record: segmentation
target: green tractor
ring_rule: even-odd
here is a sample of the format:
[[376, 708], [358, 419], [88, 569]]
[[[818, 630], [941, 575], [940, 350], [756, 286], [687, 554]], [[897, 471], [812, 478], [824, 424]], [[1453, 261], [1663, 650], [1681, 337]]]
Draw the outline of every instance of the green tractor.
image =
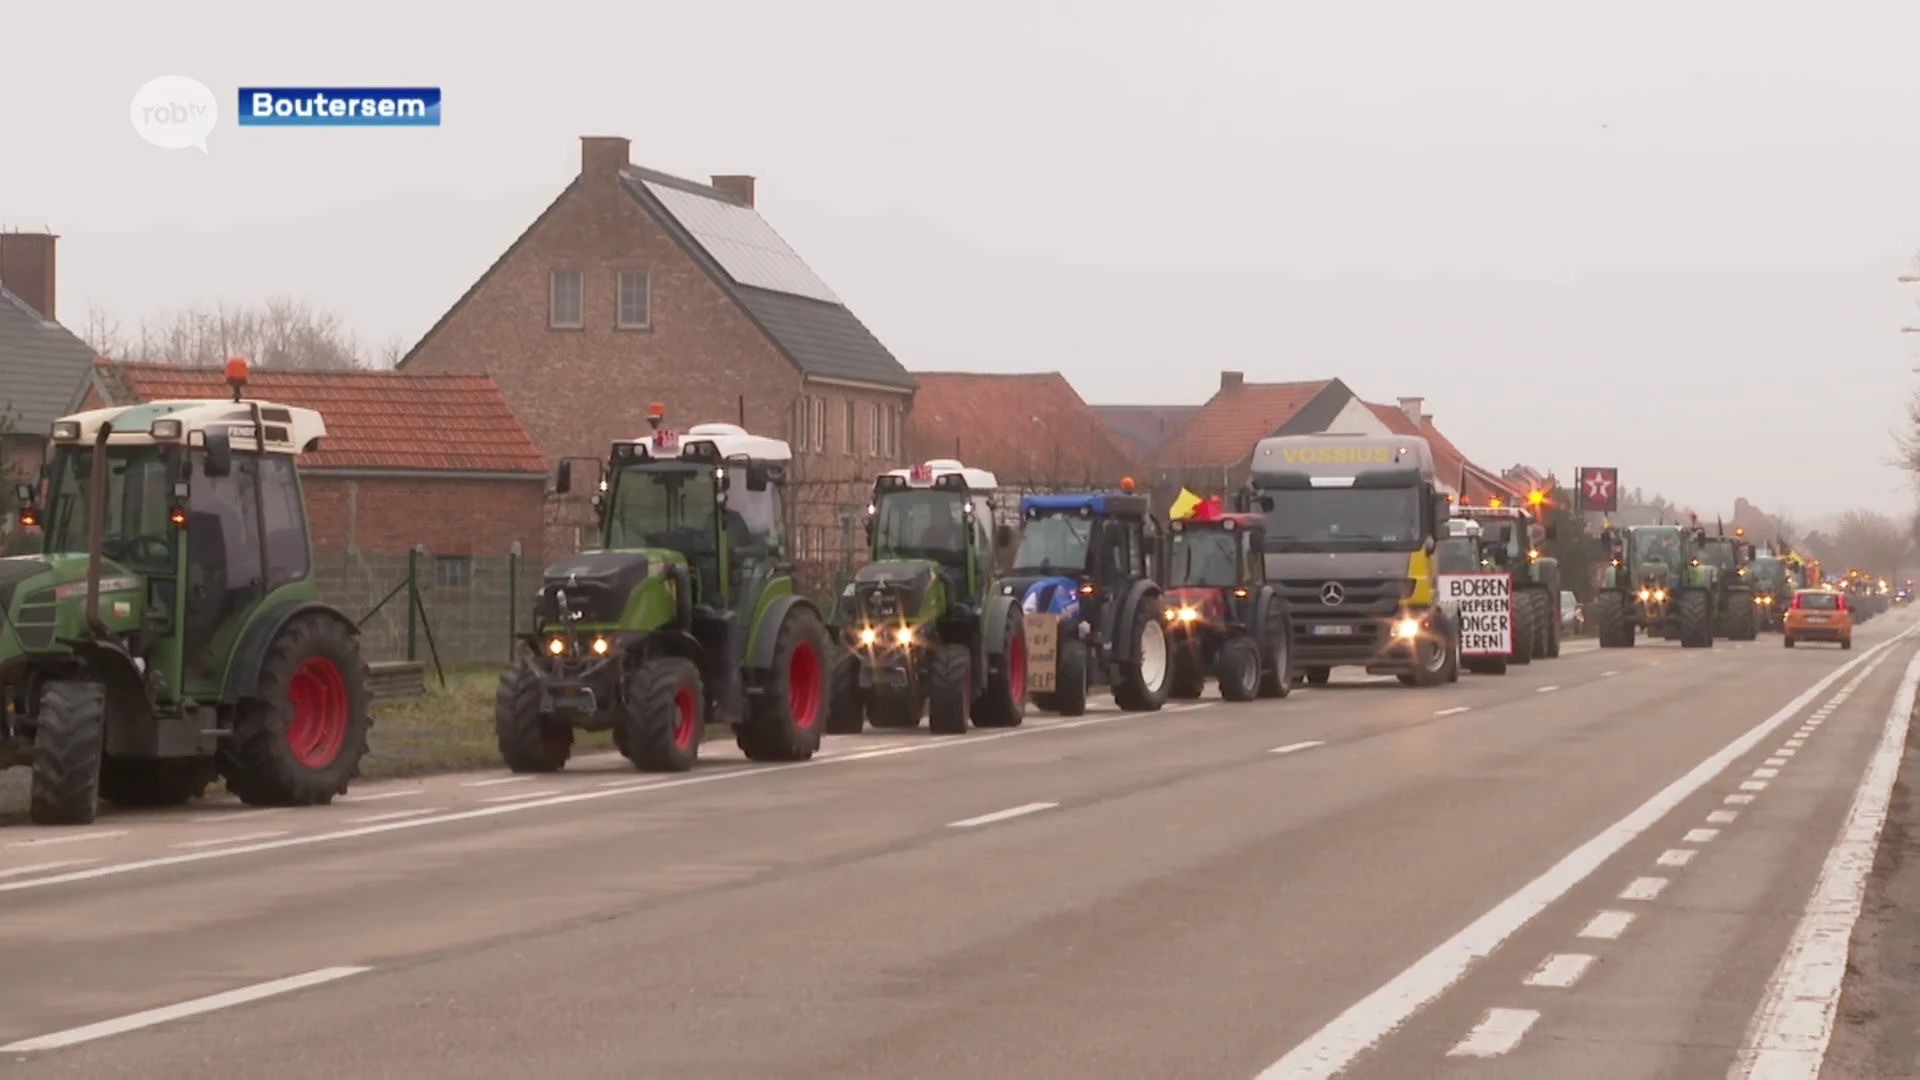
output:
[[869, 721], [878, 729], [916, 729], [924, 710], [933, 734], [965, 734], [969, 718], [980, 728], [1016, 727], [1023, 722], [1027, 703], [1027, 655], [1024, 622], [1017, 597], [1007, 594], [996, 582], [994, 552], [1011, 547], [1015, 535], [1010, 524], [996, 521], [991, 495], [999, 488], [994, 474], [943, 458], [878, 476], [866, 523], [870, 559], [838, 597], [832, 621], [846, 651], [835, 663], [831, 733], [859, 733]]
[[353, 620], [317, 599], [296, 455], [316, 448], [326, 428], [316, 411], [242, 398], [246, 364], [228, 363], [232, 400], [167, 401], [86, 411], [54, 422], [44, 510], [35, 504], [35, 485], [21, 486], [22, 521], [44, 526], [42, 554], [0, 559], [0, 766], [30, 766], [30, 820], [45, 825], [91, 824], [103, 800], [125, 808], [178, 805], [200, 795], [217, 775], [242, 802], [261, 806], [326, 804], [347, 790], [366, 752], [371, 721], [368, 673]]
[[1750, 583], [1755, 607], [1757, 632], [1779, 632], [1783, 625], [1785, 612], [1798, 585], [1793, 572], [1788, 563], [1777, 555], [1770, 553], [1759, 553], [1748, 563], [1746, 576]]
[[1677, 637], [1685, 648], [1711, 647], [1713, 640], [1713, 597], [1715, 570], [1695, 555], [1696, 545], [1704, 538], [1703, 531], [1674, 525], [1654, 525], [1604, 529], [1600, 539], [1607, 559], [1593, 603], [1593, 621], [1602, 648], [1632, 647], [1637, 629], [1653, 637]]
[[1759, 628], [1756, 591], [1750, 578], [1750, 566], [1755, 557], [1755, 547], [1744, 539], [1744, 529], [1737, 528], [1733, 537], [1720, 533], [1707, 538], [1702, 531], [1695, 555], [1701, 564], [1713, 568], [1713, 631], [1715, 636], [1733, 641], [1752, 641], [1757, 639]]
[[[546, 570], [520, 654], [500, 678], [495, 705], [496, 741], [505, 764], [517, 773], [557, 772], [570, 758], [575, 731], [611, 731], [617, 749], [643, 772], [676, 772], [692, 769], [708, 722], [730, 723], [741, 751], [754, 761], [806, 761], [818, 750], [828, 708], [829, 637], [817, 607], [797, 592], [784, 550], [781, 493], [792, 456], [788, 443], [721, 423], [695, 425], [683, 436], [660, 427], [665, 411], [657, 404], [649, 408], [650, 435], [614, 442], [592, 502], [600, 520], [600, 547], [560, 561]], [[572, 490], [571, 460], [557, 465], [556, 491]]]
[[1560, 657], [1561, 649], [1561, 625], [1559, 601], [1561, 582], [1558, 560], [1539, 551], [1542, 541], [1556, 539], [1554, 525], [1540, 526], [1531, 510], [1519, 507], [1460, 505], [1453, 507], [1453, 516], [1477, 521], [1481, 526], [1480, 545], [1492, 569], [1508, 572], [1513, 578], [1514, 630], [1529, 647], [1517, 662]]

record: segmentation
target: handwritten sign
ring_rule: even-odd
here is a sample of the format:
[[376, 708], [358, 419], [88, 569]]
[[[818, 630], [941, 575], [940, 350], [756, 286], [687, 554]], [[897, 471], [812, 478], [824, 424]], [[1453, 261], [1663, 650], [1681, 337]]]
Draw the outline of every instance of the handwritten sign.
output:
[[1438, 574], [1439, 602], [1459, 627], [1460, 651], [1463, 656], [1511, 656], [1514, 651], [1513, 613], [1513, 585], [1510, 573], [1488, 573]]
[[1052, 693], [1056, 688], [1059, 619], [1056, 615], [1028, 613], [1023, 616], [1027, 658], [1027, 690], [1031, 693]]

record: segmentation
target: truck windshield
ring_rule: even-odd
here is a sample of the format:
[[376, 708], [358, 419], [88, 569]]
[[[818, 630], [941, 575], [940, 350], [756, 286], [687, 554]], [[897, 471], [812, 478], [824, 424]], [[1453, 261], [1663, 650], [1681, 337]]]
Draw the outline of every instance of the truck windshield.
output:
[[1236, 533], [1204, 529], [1185, 529], [1172, 537], [1168, 585], [1172, 587], [1194, 586], [1223, 587], [1237, 584], [1238, 541]]
[[964, 518], [965, 494], [956, 490], [895, 490], [880, 495], [876, 504], [874, 543], [875, 560], [916, 559], [958, 562], [966, 553], [967, 524]]
[[1027, 520], [1014, 559], [1014, 572], [1077, 573], [1085, 569], [1093, 523], [1092, 519], [1065, 514], [1056, 514]]
[[1355, 550], [1414, 550], [1422, 542], [1418, 491], [1413, 488], [1322, 488], [1314, 489], [1279, 489], [1262, 492], [1273, 499], [1273, 510], [1266, 512], [1266, 551], [1271, 552], [1305, 552]]
[[[151, 572], [166, 572], [174, 569], [177, 531], [169, 522], [169, 451], [160, 447], [109, 447], [102, 555], [129, 568]], [[52, 461], [44, 551], [48, 553], [85, 554], [88, 549], [91, 509], [91, 475], [94, 450], [90, 447], [61, 447]]]
[[675, 464], [651, 464], [622, 468], [613, 479], [607, 547], [615, 550], [654, 547], [695, 554], [717, 552], [718, 519], [715, 478], [711, 467]]

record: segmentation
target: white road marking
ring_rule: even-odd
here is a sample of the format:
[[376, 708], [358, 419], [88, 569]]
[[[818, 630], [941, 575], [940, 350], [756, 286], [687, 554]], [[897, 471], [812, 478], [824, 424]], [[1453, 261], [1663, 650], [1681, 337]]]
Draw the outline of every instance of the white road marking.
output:
[[1566, 988], [1573, 986], [1584, 974], [1594, 961], [1595, 957], [1587, 954], [1554, 954], [1549, 956], [1541, 966], [1525, 980], [1525, 985], [1541, 987]]
[[1769, 767], [1781, 767], [1788, 763], [1787, 757], [1776, 755], [1765, 760], [1764, 764]]
[[1738, 818], [1738, 811], [1728, 810], [1716, 810], [1708, 814], [1706, 819], [1709, 823], [1720, 824], [1731, 824]]
[[103, 830], [91, 832], [59, 834], [28, 840], [10, 842], [5, 846], [9, 848], [43, 847], [119, 837], [127, 835], [128, 830]]
[[1704, 828], [1695, 828], [1687, 832], [1683, 838], [1684, 843], [1706, 843], [1716, 839], [1720, 832], [1720, 829]]
[[1804, 745], [1805, 739], [1800, 737], [1787, 740], [1783, 745], [1787, 748], [1796, 749]]
[[1848, 958], [1850, 937], [1862, 906], [1866, 881], [1874, 861], [1920, 685], [1920, 654], [1908, 664], [1885, 721], [1882, 737], [1859, 783], [1853, 805], [1823, 867], [1801, 918], [1742, 1041], [1745, 1048], [1728, 1073], [1730, 1080], [1764, 1077], [1768, 1080], [1818, 1080], [1831, 1036]]
[[371, 823], [383, 821], [396, 820], [434, 812], [440, 808], [434, 807], [427, 807], [393, 811], [348, 819], [350, 823]]
[[1465, 706], [1458, 706], [1438, 711], [1433, 715], [1437, 718], [1461, 714], [1471, 711], [1471, 707]]
[[1698, 852], [1688, 849], [1669, 849], [1656, 859], [1658, 865], [1670, 867], [1683, 867], [1689, 864]]
[[558, 794], [557, 789], [545, 789], [527, 792], [520, 792], [486, 798], [479, 801], [489, 804], [513, 802], [541, 798]]
[[1784, 765], [1790, 757], [1797, 755], [1797, 749], [1792, 747], [1783, 747], [1776, 751], [1776, 757], [1768, 760], [1778, 760]]
[[1494, 1057], [1506, 1054], [1519, 1044], [1525, 1033], [1539, 1017], [1539, 1011], [1500, 1008], [1490, 1010], [1474, 1029], [1448, 1052], [1449, 1057]]
[[1750, 780], [1742, 782], [1739, 786], [1740, 790], [1756, 792], [1765, 790], [1768, 785], [1768, 781], [1764, 780]]
[[180, 849], [191, 849], [269, 839], [288, 835], [287, 831], [270, 831], [235, 835], [231, 836], [176, 843], [170, 846]]
[[1610, 677], [1618, 675], [1620, 671], [1614, 670], [1601, 672], [1601, 677]]
[[1558, 684], [1538, 687], [1535, 692], [1540, 693], [1552, 692], [1560, 688]]
[[1054, 808], [1060, 804], [1048, 802], [1032, 803], [949, 823], [947, 827], [960, 828], [971, 827], [993, 823]]
[[1755, 801], [1756, 796], [1750, 793], [1737, 793], [1727, 795], [1723, 800], [1726, 804], [1735, 805], [1749, 805]]
[[1635, 879], [1619, 894], [1618, 899], [1649, 901], [1656, 899], [1669, 883], [1668, 878], [1647, 876]]
[[215, 824], [285, 813], [287, 808], [261, 808], [257, 809], [237, 809], [225, 812], [219, 812], [189, 817], [187, 821], [194, 824]]
[[32, 864], [4, 869], [0, 869], [0, 878], [24, 876], [30, 874], [89, 864], [100, 860], [94, 859], [81, 859]]
[[527, 775], [514, 775], [484, 780], [463, 782], [462, 786], [478, 788], [531, 781], [534, 777]]
[[1256, 1080], [1328, 1080], [1458, 981], [1473, 966], [1629, 844], [1728, 768], [1847, 674], [1920, 630], [1918, 625], [1866, 651], [1819, 679], [1789, 703], [1680, 777], [1381, 986], [1351, 1006], [1263, 1071]]
[[1268, 753], [1283, 755], [1295, 753], [1325, 745], [1324, 741], [1306, 741], [1274, 748]]
[[1619, 938], [1637, 917], [1633, 912], [1609, 909], [1601, 911], [1578, 932], [1579, 937], [1593, 939], [1611, 940]]
[[1769, 780], [1778, 776], [1780, 770], [1776, 768], [1770, 768], [1762, 767], [1754, 770], [1752, 776], [1757, 779], [1762, 779]]
[[358, 795], [348, 795], [336, 797], [336, 802], [347, 803], [366, 802], [413, 796], [424, 794], [425, 789], [411, 789], [380, 792]]
[[0, 1047], [0, 1053], [19, 1053], [57, 1049], [243, 1004], [333, 981], [371, 970], [364, 967], [335, 967], [268, 982], [47, 1035], [22, 1040]]

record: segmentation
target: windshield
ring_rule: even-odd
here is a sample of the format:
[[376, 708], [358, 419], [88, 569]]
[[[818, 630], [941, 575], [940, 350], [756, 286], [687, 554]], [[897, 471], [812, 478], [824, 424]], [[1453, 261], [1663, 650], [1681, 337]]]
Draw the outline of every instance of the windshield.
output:
[[1787, 582], [1787, 567], [1780, 560], [1762, 557], [1749, 564], [1749, 573], [1757, 583], [1763, 586], [1776, 589], [1784, 587]]
[[1479, 549], [1475, 541], [1468, 538], [1456, 537], [1439, 541], [1435, 553], [1435, 563], [1438, 573], [1469, 573], [1482, 571]]
[[717, 507], [715, 480], [712, 467], [650, 464], [621, 469], [614, 478], [611, 494], [613, 502], [608, 518], [608, 549], [655, 547], [689, 553], [717, 552]]
[[1273, 499], [1273, 509], [1266, 513], [1267, 552], [1299, 552], [1353, 550], [1413, 550], [1422, 540], [1417, 489], [1409, 488], [1321, 488], [1272, 490], [1263, 492]]
[[[106, 507], [102, 550], [105, 557], [134, 569], [160, 573], [174, 569], [176, 529], [170, 524], [168, 451], [159, 447], [115, 447], [108, 450]], [[94, 452], [92, 448], [62, 447], [53, 460], [44, 551], [51, 553], [85, 554], [88, 550], [91, 503], [91, 472]]]
[[1237, 570], [1239, 549], [1238, 534], [1208, 529], [1187, 529], [1172, 536], [1168, 585], [1173, 587], [1192, 586], [1230, 586], [1238, 584]]
[[1732, 569], [1738, 566], [1738, 555], [1732, 542], [1711, 541], [1700, 550], [1700, 557], [1703, 563], [1723, 569]]
[[1056, 514], [1027, 520], [1014, 560], [1014, 572], [1077, 573], [1085, 570], [1093, 520], [1075, 515]]
[[877, 560], [914, 559], [958, 561], [966, 554], [967, 524], [963, 516], [966, 496], [963, 492], [946, 490], [895, 490], [879, 496], [876, 505], [873, 557]]
[[1681, 561], [1680, 554], [1681, 542], [1679, 529], [1649, 529], [1632, 534], [1632, 548], [1631, 557], [1632, 569], [1636, 572], [1648, 569], [1648, 563], [1659, 562], [1666, 571], [1676, 569]]

